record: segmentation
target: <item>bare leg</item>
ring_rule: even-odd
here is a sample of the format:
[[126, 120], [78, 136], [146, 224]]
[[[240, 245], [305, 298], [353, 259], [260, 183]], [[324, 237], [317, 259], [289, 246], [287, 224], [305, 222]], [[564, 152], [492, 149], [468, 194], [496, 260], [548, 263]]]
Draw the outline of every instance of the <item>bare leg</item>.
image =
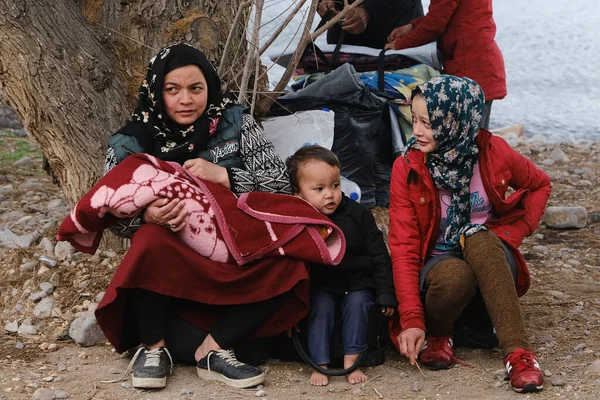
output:
[[198, 361], [203, 358], [207, 355], [209, 351], [214, 350], [222, 350], [218, 343], [214, 340], [211, 334], [208, 334], [200, 346], [196, 349], [195, 356], [195, 360]]
[[[366, 382], [368, 379], [366, 375], [359, 369], [356, 369], [355, 371], [347, 375], [347, 379], [350, 384], [354, 384]], [[352, 355], [344, 355], [344, 368], [349, 368], [355, 363], [359, 356], [359, 354], [354, 354]]]
[[[309, 380], [309, 383], [314, 386], [327, 386], [328, 384], [328, 376], [317, 371], [313, 371]], [[321, 365], [321, 367], [326, 369], [328, 365]]]

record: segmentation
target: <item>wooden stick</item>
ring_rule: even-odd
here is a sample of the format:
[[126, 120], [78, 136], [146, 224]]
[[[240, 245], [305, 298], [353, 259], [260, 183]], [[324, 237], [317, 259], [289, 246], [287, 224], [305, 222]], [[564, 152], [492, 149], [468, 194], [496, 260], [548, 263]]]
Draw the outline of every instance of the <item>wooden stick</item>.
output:
[[384, 397], [377, 389], [373, 387], [373, 389], [380, 399], [383, 399]]
[[252, 32], [252, 37], [249, 50], [247, 54], [243, 70], [240, 86], [240, 91], [238, 100], [241, 105], [248, 105], [247, 91], [250, 74], [250, 70], [254, 62], [259, 62], [256, 59], [256, 51], [258, 47], [260, 24], [260, 20], [262, 16], [262, 9], [264, 4], [264, 0], [256, 0], [255, 15], [254, 24]]
[[343, 10], [334, 17], [311, 35], [311, 40], [313, 41], [324, 32], [334, 25], [352, 10], [362, 4], [364, 0], [357, 0], [347, 7], [345, 6]]
[[415, 360], [415, 364], [422, 375], [424, 378], [425, 376], [425, 375], [418, 362], [418, 361]]
[[259, 38], [259, 32], [261, 23], [262, 15], [262, 11], [264, 4], [264, 0], [257, 0], [256, 6], [255, 27], [253, 32], [252, 55], [255, 59], [255, 75], [254, 80], [252, 97], [251, 104], [251, 115], [254, 115], [256, 96], [257, 98], [257, 88], [259, 79], [260, 65], [260, 55], [258, 54]]

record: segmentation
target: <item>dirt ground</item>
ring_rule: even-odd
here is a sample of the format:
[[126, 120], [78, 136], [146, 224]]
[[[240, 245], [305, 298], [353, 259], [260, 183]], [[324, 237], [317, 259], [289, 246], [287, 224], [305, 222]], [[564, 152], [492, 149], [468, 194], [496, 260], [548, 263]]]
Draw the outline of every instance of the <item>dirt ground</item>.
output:
[[[273, 360], [263, 367], [267, 374], [264, 390], [268, 398], [289, 400], [312, 399], [543, 399], [551, 398], [600, 399], [600, 365], [591, 363], [600, 359], [600, 213], [600, 191], [597, 178], [600, 172], [600, 142], [581, 145], [558, 145], [524, 142], [516, 147], [552, 176], [553, 191], [549, 206], [585, 206], [588, 212], [588, 224], [584, 229], [562, 230], [549, 229], [544, 224], [521, 246], [532, 273], [532, 289], [520, 300], [530, 338], [546, 376], [545, 390], [540, 393], [527, 395], [514, 393], [499, 371], [503, 368], [501, 354], [493, 350], [456, 349], [456, 355], [472, 367], [458, 365], [448, 371], [421, 371], [392, 351], [387, 351], [387, 361], [384, 365], [365, 369], [370, 381], [361, 385], [351, 386], [341, 377], [331, 379], [330, 386], [315, 388], [308, 384], [310, 370], [304, 365]], [[240, 399], [257, 397], [257, 388], [236, 390], [219, 383], [202, 381], [196, 377], [194, 367], [176, 366], [165, 390], [145, 391], [131, 388], [129, 378], [121, 383], [103, 383], [99, 381], [116, 379], [125, 371], [129, 360], [113, 352], [109, 344], [83, 348], [55, 333], [68, 324], [60, 318], [54, 318], [35, 336], [0, 333], [0, 399], [32, 399], [37, 388], [46, 388], [65, 392], [72, 399]], [[0, 246], [0, 291], [6, 311], [13, 305], [7, 294], [20, 281], [6, 271], [15, 267], [29, 250], [25, 249], [11, 250]], [[93, 287], [104, 287], [115, 270], [110, 266], [100, 266], [86, 258], [79, 259], [91, 272]], [[24, 180], [35, 176], [47, 185], [45, 190], [60, 193], [39, 169], [22, 172], [3, 165], [0, 175], [9, 175], [15, 180]], [[63, 311], [83, 300], [70, 296], [67, 288], [61, 293]], [[0, 212], [7, 212], [9, 203], [18, 208], [23, 193], [14, 192], [11, 202], [3, 202]], [[567, 155], [558, 162], [550, 162], [552, 151], [561, 148]], [[58, 344], [58, 351], [42, 350], [38, 347], [43, 341]], [[16, 317], [12, 314], [2, 320], [1, 328]]]

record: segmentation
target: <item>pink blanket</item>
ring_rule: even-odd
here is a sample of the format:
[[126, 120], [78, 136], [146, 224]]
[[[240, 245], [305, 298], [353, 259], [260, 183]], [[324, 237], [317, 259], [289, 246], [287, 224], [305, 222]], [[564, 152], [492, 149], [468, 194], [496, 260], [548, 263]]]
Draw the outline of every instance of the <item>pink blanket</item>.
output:
[[57, 235], [58, 241], [68, 241], [79, 251], [94, 254], [99, 244], [103, 230], [115, 222], [116, 218], [130, 218], [141, 212], [151, 202], [162, 197], [182, 199], [188, 212], [185, 228], [177, 233], [181, 240], [201, 255], [218, 262], [234, 262], [241, 265], [260, 258], [275, 256], [288, 256], [315, 263], [335, 265], [341, 261], [345, 250], [345, 239], [340, 229], [308, 203], [294, 196], [257, 192], [243, 194], [239, 197], [220, 185], [191, 176], [177, 163], [167, 162], [145, 154], [136, 154], [129, 157], [106, 174], [78, 203], [61, 225]]

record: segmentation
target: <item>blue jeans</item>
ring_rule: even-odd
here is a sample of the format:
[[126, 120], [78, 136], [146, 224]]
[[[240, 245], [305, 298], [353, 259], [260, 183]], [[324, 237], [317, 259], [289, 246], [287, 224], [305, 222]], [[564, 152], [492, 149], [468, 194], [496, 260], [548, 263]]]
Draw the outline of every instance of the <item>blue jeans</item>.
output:
[[342, 314], [342, 338], [344, 355], [350, 355], [359, 354], [367, 348], [367, 336], [370, 310], [374, 305], [373, 294], [368, 290], [361, 290], [342, 294], [335, 294], [323, 291], [315, 291], [311, 296], [311, 309], [308, 324], [308, 348], [311, 359], [318, 365], [327, 365], [330, 361], [330, 343], [335, 322], [336, 310], [340, 307]]

